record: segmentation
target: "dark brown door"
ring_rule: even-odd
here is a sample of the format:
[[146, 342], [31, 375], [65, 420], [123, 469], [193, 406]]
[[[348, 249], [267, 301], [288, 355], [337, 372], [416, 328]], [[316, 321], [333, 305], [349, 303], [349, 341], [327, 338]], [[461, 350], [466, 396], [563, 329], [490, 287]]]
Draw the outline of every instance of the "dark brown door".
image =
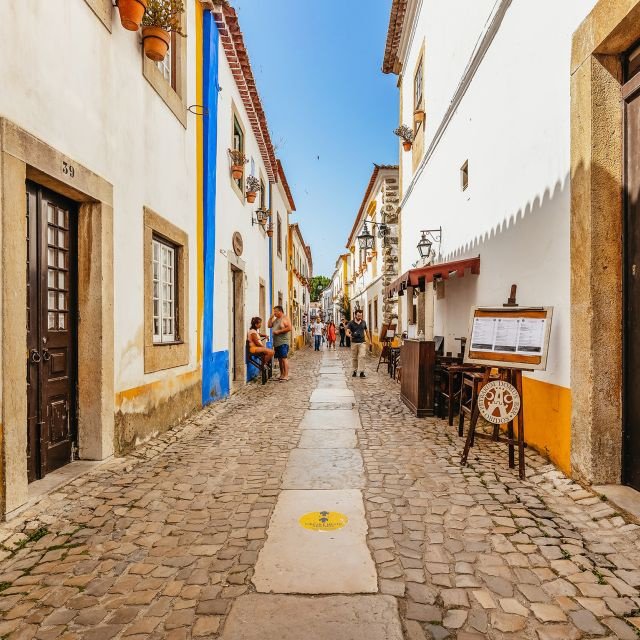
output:
[[32, 183], [27, 183], [27, 331], [28, 445], [27, 449], [29, 481], [36, 480], [71, 461], [76, 431], [76, 317], [77, 211], [73, 203]]
[[625, 232], [625, 272], [624, 276], [625, 318], [624, 336], [625, 344], [624, 377], [623, 482], [640, 491], [640, 49], [637, 49], [628, 56], [626, 63], [626, 82], [623, 88], [625, 112], [625, 193], [626, 199]]

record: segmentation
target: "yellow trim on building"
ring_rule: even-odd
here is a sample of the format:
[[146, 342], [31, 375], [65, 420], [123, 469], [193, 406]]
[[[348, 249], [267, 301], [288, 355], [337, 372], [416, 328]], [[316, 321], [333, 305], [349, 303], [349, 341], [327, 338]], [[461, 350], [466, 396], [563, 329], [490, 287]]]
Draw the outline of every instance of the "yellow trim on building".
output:
[[[203, 118], [197, 117], [196, 122], [196, 144], [197, 178], [196, 186], [197, 192], [197, 221], [196, 233], [197, 237], [196, 248], [197, 282], [197, 298], [196, 311], [197, 315], [196, 332], [196, 361], [201, 362], [202, 356], [204, 305], [204, 227], [203, 221], [204, 211], [203, 195], [204, 175], [203, 163], [204, 159], [203, 146]], [[196, 49], [196, 104], [202, 104], [203, 88], [203, 14], [204, 6], [200, 4], [201, 10], [196, 9], [196, 23], [195, 35]]]

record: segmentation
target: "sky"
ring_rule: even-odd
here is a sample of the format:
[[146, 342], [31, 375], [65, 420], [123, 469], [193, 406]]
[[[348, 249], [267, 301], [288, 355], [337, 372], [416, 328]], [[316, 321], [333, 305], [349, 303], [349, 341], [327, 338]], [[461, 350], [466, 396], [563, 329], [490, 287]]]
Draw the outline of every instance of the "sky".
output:
[[398, 117], [399, 100], [396, 75], [385, 75], [381, 71], [391, 0], [342, 0], [338, 2], [320, 2], [313, 0], [231, 0], [237, 12], [277, 155], [282, 161], [297, 209], [290, 222], [299, 222], [305, 241], [312, 247], [314, 275], [332, 276], [338, 256], [346, 251], [345, 246], [373, 170], [373, 164], [398, 164], [398, 140], [393, 133]]

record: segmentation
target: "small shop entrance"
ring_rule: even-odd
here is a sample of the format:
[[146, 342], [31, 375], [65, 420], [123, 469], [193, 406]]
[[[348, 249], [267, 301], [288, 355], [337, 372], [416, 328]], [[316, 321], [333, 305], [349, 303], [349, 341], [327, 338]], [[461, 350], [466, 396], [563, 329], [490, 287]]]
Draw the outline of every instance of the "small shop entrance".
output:
[[624, 310], [625, 314], [624, 337], [625, 344], [624, 377], [624, 428], [623, 451], [623, 482], [640, 491], [640, 406], [640, 314], [640, 47], [636, 47], [627, 57], [625, 67], [626, 82], [622, 89], [625, 103], [625, 196], [626, 200], [625, 239], [625, 297]]
[[77, 337], [75, 324], [77, 305], [77, 207], [74, 203], [31, 182], [27, 182], [27, 318], [27, 465], [29, 482], [39, 479], [71, 461], [76, 439], [76, 405]]

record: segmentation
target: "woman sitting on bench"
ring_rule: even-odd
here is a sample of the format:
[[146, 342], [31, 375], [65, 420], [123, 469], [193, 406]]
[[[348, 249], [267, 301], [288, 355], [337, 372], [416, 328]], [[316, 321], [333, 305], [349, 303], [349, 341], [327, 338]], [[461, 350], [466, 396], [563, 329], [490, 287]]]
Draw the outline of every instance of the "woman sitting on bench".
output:
[[265, 365], [269, 363], [273, 358], [275, 351], [264, 346], [262, 340], [268, 338], [268, 336], [259, 332], [262, 325], [262, 319], [259, 317], [254, 317], [251, 321], [251, 327], [248, 333], [247, 339], [250, 353], [261, 356]]

